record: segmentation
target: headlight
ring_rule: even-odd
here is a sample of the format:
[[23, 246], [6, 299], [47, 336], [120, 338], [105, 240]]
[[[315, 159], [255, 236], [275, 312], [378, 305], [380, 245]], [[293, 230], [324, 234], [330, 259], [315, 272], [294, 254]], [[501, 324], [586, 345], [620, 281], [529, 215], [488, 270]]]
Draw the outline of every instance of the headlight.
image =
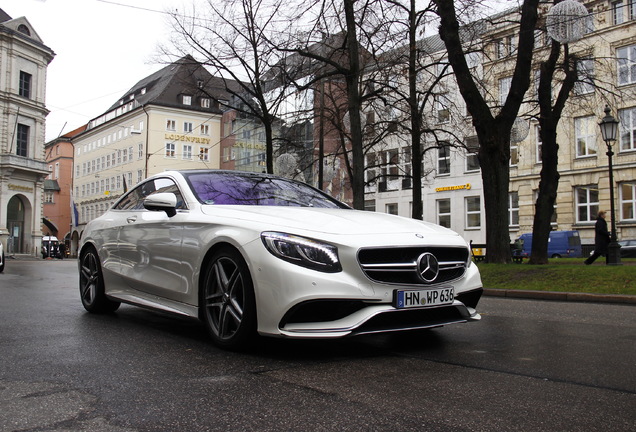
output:
[[277, 232], [263, 232], [260, 237], [268, 251], [277, 257], [286, 261], [308, 268], [324, 272], [334, 273], [342, 270], [339, 260], [336, 247], [330, 244], [324, 243], [308, 238]]

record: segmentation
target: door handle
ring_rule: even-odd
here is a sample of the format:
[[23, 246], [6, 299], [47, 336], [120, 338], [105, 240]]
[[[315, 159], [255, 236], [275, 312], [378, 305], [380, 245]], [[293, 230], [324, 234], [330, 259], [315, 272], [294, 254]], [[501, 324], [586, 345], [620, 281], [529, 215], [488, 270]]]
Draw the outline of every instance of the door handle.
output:
[[137, 217], [135, 216], [131, 216], [126, 219], [128, 223], [132, 223], [136, 221], [137, 219]]

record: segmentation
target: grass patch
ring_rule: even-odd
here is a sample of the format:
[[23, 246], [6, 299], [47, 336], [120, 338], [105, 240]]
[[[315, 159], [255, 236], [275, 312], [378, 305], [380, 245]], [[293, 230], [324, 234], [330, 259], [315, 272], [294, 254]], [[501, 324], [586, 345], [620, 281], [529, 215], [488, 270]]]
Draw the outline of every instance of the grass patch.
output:
[[526, 264], [492, 264], [478, 263], [484, 288], [545, 291], [608, 294], [636, 295], [636, 259], [622, 259], [623, 266], [605, 266], [603, 256], [592, 265], [585, 266], [582, 259], [550, 259], [549, 264], [540, 266]]

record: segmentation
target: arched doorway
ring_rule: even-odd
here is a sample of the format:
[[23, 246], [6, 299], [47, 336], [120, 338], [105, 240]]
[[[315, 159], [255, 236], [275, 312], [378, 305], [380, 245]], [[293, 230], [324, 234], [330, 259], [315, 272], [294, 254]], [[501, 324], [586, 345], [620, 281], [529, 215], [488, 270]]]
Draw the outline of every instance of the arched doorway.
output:
[[25, 204], [21, 197], [15, 194], [9, 201], [7, 208], [7, 227], [9, 232], [9, 236], [7, 242], [7, 253], [11, 254], [24, 253], [25, 243], [24, 233], [25, 229]]

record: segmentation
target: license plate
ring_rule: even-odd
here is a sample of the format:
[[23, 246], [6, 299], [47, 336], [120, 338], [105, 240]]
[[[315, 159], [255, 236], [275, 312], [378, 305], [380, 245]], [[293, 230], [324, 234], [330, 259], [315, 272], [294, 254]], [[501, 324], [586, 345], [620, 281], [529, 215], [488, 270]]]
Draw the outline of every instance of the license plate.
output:
[[444, 287], [444, 288], [421, 290], [400, 290], [396, 291], [395, 308], [401, 308], [428, 307], [452, 304], [454, 299], [454, 289], [451, 287]]

